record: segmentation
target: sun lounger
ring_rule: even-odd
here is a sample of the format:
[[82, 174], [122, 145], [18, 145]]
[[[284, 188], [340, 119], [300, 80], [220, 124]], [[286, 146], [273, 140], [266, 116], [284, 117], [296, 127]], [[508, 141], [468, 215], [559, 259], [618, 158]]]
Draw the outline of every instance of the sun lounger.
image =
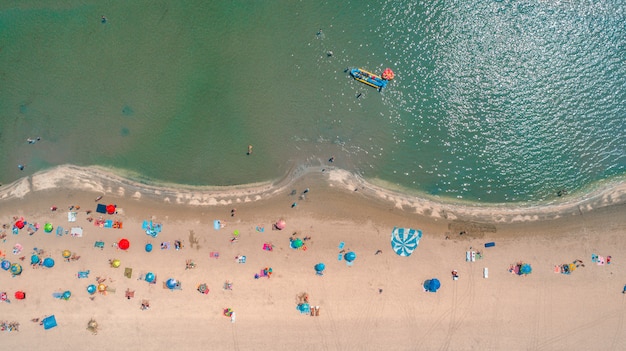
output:
[[345, 245], [345, 244], [344, 242], [340, 242], [339, 246], [337, 247], [341, 250], [344, 249]]
[[338, 253], [338, 261], [342, 261], [343, 257], [344, 256], [340, 253], [339, 255]]

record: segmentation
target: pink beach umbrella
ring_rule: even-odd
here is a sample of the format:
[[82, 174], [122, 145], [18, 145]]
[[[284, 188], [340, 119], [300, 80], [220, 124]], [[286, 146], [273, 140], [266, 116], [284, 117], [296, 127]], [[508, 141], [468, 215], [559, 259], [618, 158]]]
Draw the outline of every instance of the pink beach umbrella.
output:
[[281, 230], [285, 228], [286, 227], [286, 223], [285, 220], [281, 219], [282, 220], [277, 221], [275, 225], [277, 229]]

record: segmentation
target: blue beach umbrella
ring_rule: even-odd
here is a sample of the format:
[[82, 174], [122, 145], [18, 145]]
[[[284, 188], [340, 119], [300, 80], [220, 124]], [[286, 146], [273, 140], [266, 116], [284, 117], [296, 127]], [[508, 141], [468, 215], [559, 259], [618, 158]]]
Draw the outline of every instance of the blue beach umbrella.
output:
[[48, 257], [43, 260], [43, 266], [50, 268], [54, 267], [55, 263], [53, 259], [49, 257]]
[[417, 247], [422, 236], [421, 230], [417, 230], [408, 228], [399, 228], [395, 227], [392, 232], [391, 237], [391, 245], [393, 249], [398, 255], [403, 256], [410, 256]]
[[147, 252], [151, 252], [153, 248], [152, 244], [150, 243], [149, 243], [145, 245], [145, 251]]
[[40, 257], [37, 255], [32, 255], [31, 258], [31, 264], [38, 264], [40, 261]]
[[3, 259], [0, 265], [0, 267], [4, 270], [10, 270], [8, 269], [12, 266], [11, 265], [10, 261], [9, 261], [5, 259], [4, 261]]
[[166, 285], [169, 289], [173, 289], [177, 286], [177, 282], [176, 279], [172, 278], [171, 278], [167, 280]]
[[531, 268], [530, 264], [522, 264], [519, 271], [521, 275], [522, 274], [530, 274], [532, 272], [532, 268]]
[[91, 295], [95, 293], [97, 289], [97, 287], [93, 284], [92, 284], [87, 287], [87, 292]]
[[316, 264], [314, 268], [316, 272], [320, 273], [324, 271], [325, 269], [325, 264], [323, 263], [319, 263], [317, 264]]
[[425, 290], [429, 292], [436, 292], [441, 286], [441, 284], [439, 280], [435, 278], [427, 280], [426, 280], [423, 285]]
[[65, 291], [62, 296], [62, 299], [66, 300], [70, 300], [69, 299], [71, 296], [71, 292], [69, 291]]
[[351, 262], [355, 260], [356, 259], [356, 255], [353, 251], [346, 253], [344, 257], [347, 262]]
[[155, 279], [156, 278], [154, 274], [151, 272], [150, 272], [146, 274], [145, 279], [148, 283], [152, 283]]

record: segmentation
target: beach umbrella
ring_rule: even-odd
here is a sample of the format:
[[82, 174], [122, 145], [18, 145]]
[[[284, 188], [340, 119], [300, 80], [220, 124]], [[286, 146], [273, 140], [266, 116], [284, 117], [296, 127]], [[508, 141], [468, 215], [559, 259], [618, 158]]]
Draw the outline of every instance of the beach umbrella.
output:
[[295, 249], [301, 248], [303, 245], [304, 244], [302, 240], [298, 238], [297, 238], [291, 242], [291, 247]]
[[151, 252], [153, 248], [152, 244], [150, 243], [149, 243], [145, 245], [145, 251], [147, 252]]
[[522, 274], [530, 274], [532, 272], [532, 268], [531, 268], [530, 264], [522, 264], [519, 271], [521, 275]]
[[395, 227], [392, 231], [391, 238], [391, 245], [393, 249], [398, 255], [403, 256], [410, 256], [417, 247], [422, 236], [421, 230], [417, 230], [408, 228], [399, 228]]
[[324, 271], [325, 269], [325, 264], [323, 263], [319, 263], [317, 264], [316, 264], [314, 268], [316, 272], [320, 273]]
[[25, 299], [26, 295], [25, 292], [21, 291], [17, 291], [14, 296], [15, 296], [16, 299], [21, 300]]
[[355, 260], [356, 259], [356, 255], [353, 251], [346, 253], [344, 257], [347, 262], [351, 262]]
[[91, 284], [87, 287], [86, 291], [87, 289], [87, 291], [90, 295], [94, 294], [97, 290], [97, 289], [96, 285], [92, 284]]
[[45, 224], [44, 227], [45, 232], [48, 233], [52, 232], [53, 228], [53, 225], [49, 222]]
[[176, 279], [172, 278], [171, 278], [166, 281], [166, 285], [169, 289], [173, 289], [176, 288], [177, 284], [177, 283]]
[[53, 259], [49, 257], [48, 257], [43, 260], [43, 266], [50, 268], [54, 267], [55, 263]]
[[109, 214], [114, 214], [116, 210], [116, 206], [112, 204], [110, 204], [106, 206], [106, 212]]
[[66, 258], [70, 258], [71, 254], [71, 251], [67, 250], [64, 250], [62, 253], [63, 258], [68, 259]]
[[203, 283], [198, 286], [198, 291], [203, 294], [204, 294], [208, 293], [209, 289], [207, 285], [208, 284]]
[[101, 283], [97, 286], [97, 290], [100, 292], [105, 292], [107, 288], [107, 286], [105, 284]]
[[439, 280], [435, 278], [431, 279], [424, 282], [424, 289], [427, 291], [431, 292], [435, 292], [440, 288], [441, 284]]
[[232, 315], [233, 311], [231, 308], [225, 308], [223, 312], [224, 316], [230, 317]]
[[40, 257], [37, 255], [32, 255], [31, 258], [31, 264], [38, 264], [40, 261]]
[[16, 221], [15, 226], [16, 227], [19, 229], [23, 229], [25, 225], [25, 222], [24, 221], [20, 219], [21, 220]]
[[70, 300], [69, 299], [71, 296], [71, 292], [69, 291], [65, 291], [62, 296], [62, 299], [66, 300]]
[[2, 260], [1, 264], [0, 262], [0, 267], [4, 270], [10, 270], [8, 269], [12, 266], [11, 265], [10, 261], [6, 260]]
[[119, 268], [121, 264], [121, 261], [119, 259], [115, 259], [111, 261], [111, 267], [115, 268]]
[[154, 274], [152, 272], [148, 272], [145, 277], [145, 279], [148, 283], [152, 283], [155, 279], [156, 278]]
[[17, 263], [13, 263], [10, 268], [11, 273], [14, 275], [20, 275], [22, 272], [22, 267], [21, 265]]
[[285, 228], [286, 226], [286, 224], [285, 220], [281, 219], [278, 221], [277, 221], [275, 225], [277, 229], [281, 230]]
[[129, 240], [125, 239], [121, 239], [118, 243], [118, 248], [122, 249], [123, 250], [127, 250], [129, 248], [130, 244]]
[[386, 68], [383, 72], [381, 76], [383, 77], [381, 78], [388, 80], [392, 80], [395, 76], [394, 72], [389, 68]]

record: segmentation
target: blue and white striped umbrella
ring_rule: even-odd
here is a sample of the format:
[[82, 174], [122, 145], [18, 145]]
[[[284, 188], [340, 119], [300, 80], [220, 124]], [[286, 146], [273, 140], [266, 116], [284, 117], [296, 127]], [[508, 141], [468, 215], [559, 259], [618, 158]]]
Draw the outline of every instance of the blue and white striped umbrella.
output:
[[391, 239], [391, 245], [393, 249], [398, 255], [403, 256], [410, 256], [417, 247], [422, 236], [421, 230], [417, 230], [408, 228], [399, 228], [395, 227], [392, 232]]

